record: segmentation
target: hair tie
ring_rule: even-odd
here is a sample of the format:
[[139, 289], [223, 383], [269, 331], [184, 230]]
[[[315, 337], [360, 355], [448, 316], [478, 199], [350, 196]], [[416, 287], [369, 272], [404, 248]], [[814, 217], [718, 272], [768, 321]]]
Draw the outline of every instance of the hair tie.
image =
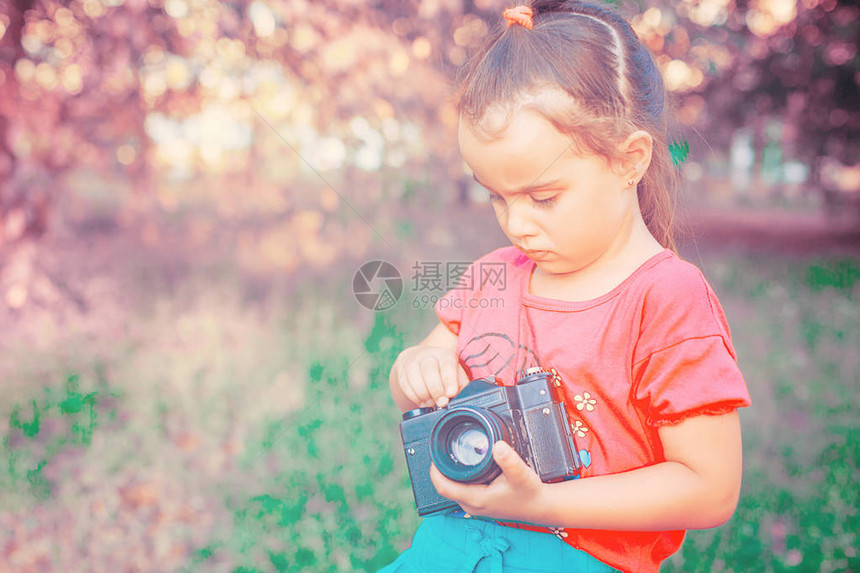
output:
[[514, 24], [518, 24], [528, 29], [533, 29], [533, 12], [531, 7], [522, 5], [511, 8], [505, 9], [502, 16], [507, 20], [507, 26], [509, 27]]

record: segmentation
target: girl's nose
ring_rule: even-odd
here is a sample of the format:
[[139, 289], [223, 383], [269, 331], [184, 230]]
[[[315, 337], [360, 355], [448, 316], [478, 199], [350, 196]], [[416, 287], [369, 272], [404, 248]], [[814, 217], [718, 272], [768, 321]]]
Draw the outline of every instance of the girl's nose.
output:
[[530, 236], [534, 235], [534, 226], [528, 215], [529, 207], [526, 200], [522, 198], [516, 198], [508, 203], [501, 218], [501, 222], [508, 236], [518, 241], [522, 240]]

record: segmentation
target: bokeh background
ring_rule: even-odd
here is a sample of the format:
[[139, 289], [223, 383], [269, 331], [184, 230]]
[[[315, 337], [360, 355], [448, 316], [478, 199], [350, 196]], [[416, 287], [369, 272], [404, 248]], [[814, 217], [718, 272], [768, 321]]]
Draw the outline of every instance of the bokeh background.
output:
[[[455, 69], [496, 25], [506, 4], [493, 0], [252, 0], [0, 0], [0, 571], [375, 571], [405, 549], [417, 524], [386, 374], [399, 350], [418, 341], [435, 322], [432, 305], [451, 277], [439, 273], [504, 244], [489, 207], [457, 155], [451, 84]], [[728, 525], [692, 533], [664, 571], [860, 571], [858, 497], [860, 350], [860, 221], [858, 5], [834, 0], [624, 0], [616, 4], [655, 54], [678, 112], [672, 151], [687, 183], [679, 202], [680, 253], [701, 267], [723, 301], [755, 406], [742, 412], [745, 440], [745, 484], [738, 511]], [[400, 270], [404, 288], [396, 305], [376, 313], [362, 306], [353, 295], [353, 274], [368, 260], [388, 260]]]

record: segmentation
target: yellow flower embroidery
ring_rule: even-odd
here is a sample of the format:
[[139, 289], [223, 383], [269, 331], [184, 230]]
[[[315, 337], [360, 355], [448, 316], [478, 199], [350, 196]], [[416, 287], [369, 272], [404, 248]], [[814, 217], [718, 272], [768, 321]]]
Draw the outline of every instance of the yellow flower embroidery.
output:
[[572, 428], [573, 431], [576, 437], [584, 438], [589, 430], [581, 421], [577, 420]]
[[594, 411], [597, 404], [596, 400], [592, 398], [589, 392], [583, 392], [582, 394], [578, 394], [573, 397], [576, 403], [576, 408], [581, 411], [585, 410], [589, 412]]

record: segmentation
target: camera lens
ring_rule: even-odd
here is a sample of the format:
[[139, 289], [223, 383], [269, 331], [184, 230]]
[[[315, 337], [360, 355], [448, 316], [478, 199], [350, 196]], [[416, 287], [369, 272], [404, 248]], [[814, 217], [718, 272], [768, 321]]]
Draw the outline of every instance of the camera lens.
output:
[[455, 430], [451, 440], [451, 454], [454, 459], [463, 465], [472, 466], [476, 465], [482, 461], [487, 455], [490, 450], [490, 444], [489, 437], [479, 427], [465, 424]]
[[501, 473], [490, 452], [493, 444], [501, 439], [511, 443], [511, 432], [504, 420], [494, 412], [480, 407], [464, 406], [448, 410], [437, 420], [430, 433], [429, 440], [431, 460], [440, 472], [450, 479], [464, 483], [488, 483]]

